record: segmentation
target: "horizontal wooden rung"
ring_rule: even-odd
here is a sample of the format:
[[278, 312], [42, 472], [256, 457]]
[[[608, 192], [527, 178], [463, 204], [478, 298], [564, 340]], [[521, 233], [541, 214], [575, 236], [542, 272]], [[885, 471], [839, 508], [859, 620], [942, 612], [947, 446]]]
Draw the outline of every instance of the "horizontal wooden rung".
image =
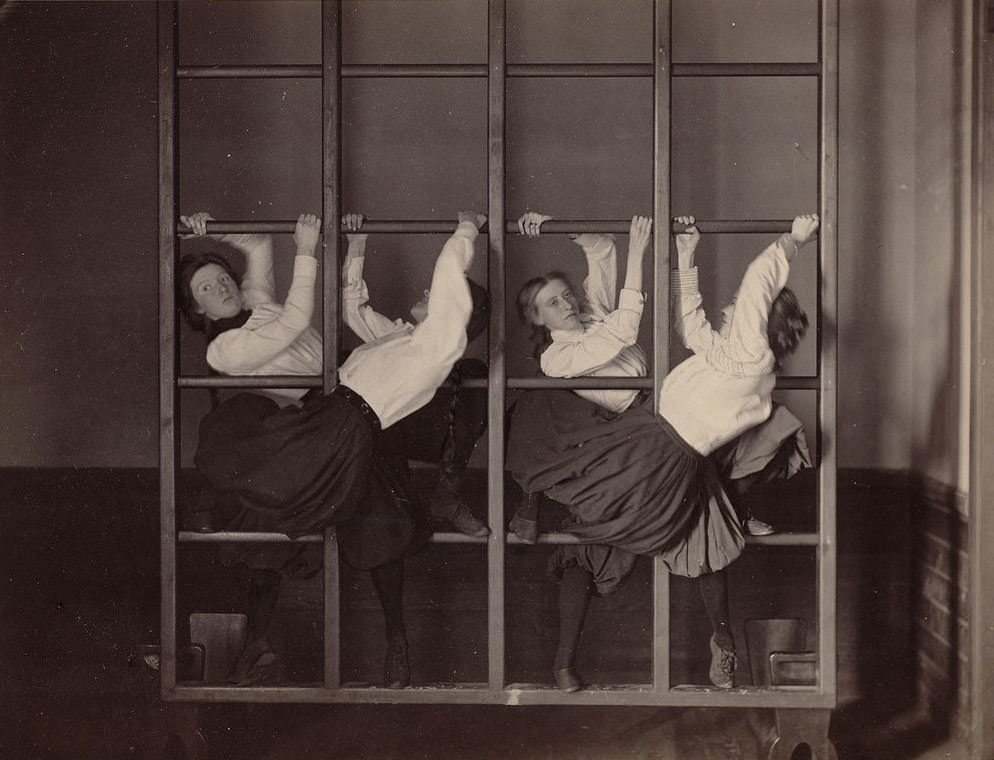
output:
[[[338, 68], [342, 79], [362, 78], [396, 79], [401, 78], [471, 78], [486, 79], [488, 75], [488, 63], [396, 64], [344, 64]], [[508, 64], [505, 69], [506, 77], [653, 77], [653, 64], [643, 63], [542, 63], [538, 64]], [[295, 78], [321, 78], [324, 68], [319, 64], [299, 65], [240, 65], [236, 66], [212, 65], [184, 66], [176, 68], [176, 76], [181, 79]]]
[[268, 65], [242, 65], [238, 66], [208, 65], [180, 66], [176, 68], [176, 78], [181, 79], [228, 79], [251, 78], [321, 78], [324, 68], [319, 64], [290, 65], [270, 64]]
[[[222, 531], [212, 532], [178, 531], [179, 542], [203, 543], [323, 543], [323, 537], [318, 534], [312, 534], [293, 539], [282, 533], [268, 532]], [[820, 544], [818, 533], [794, 533], [787, 532], [764, 536], [746, 536], [747, 544], [778, 546], [812, 546]], [[490, 541], [490, 537], [473, 537], [457, 532], [440, 531], [432, 534], [429, 542], [440, 544], [463, 544], [470, 543], [485, 544]], [[563, 532], [548, 532], [538, 535], [537, 545], [550, 545], [576, 544], [580, 542], [575, 535]], [[507, 545], [532, 545], [521, 540], [516, 534], [506, 533], [505, 538]]]
[[746, 536], [746, 543], [753, 545], [780, 546], [817, 546], [821, 542], [818, 533], [804, 532], [782, 532], [766, 536]]
[[177, 379], [177, 386], [181, 388], [233, 388], [276, 389], [300, 389], [319, 388], [323, 387], [323, 380], [321, 376], [313, 376], [295, 375], [293, 376], [182, 376]]
[[[323, 543], [323, 537], [319, 534], [312, 534], [293, 539], [282, 533], [270, 532], [222, 531], [211, 532], [178, 531], [178, 538], [181, 542], [202, 543], [218, 543], [222, 542], [235, 543]], [[432, 543], [446, 544], [457, 543], [473, 543], [484, 544], [491, 540], [487, 537], [473, 537], [457, 532], [434, 532], [430, 539]], [[547, 533], [539, 535], [538, 544], [574, 544], [579, 542], [576, 537], [566, 533]], [[505, 538], [508, 544], [526, 544], [513, 533], [508, 533]]]
[[[183, 376], [176, 379], [179, 388], [204, 388], [297, 389], [322, 388], [321, 376]], [[653, 385], [652, 377], [591, 377], [569, 378], [524, 377], [506, 379], [506, 389], [565, 389], [572, 390], [595, 389], [651, 389]], [[777, 376], [776, 390], [818, 390], [819, 378], [815, 376]], [[470, 388], [488, 388], [488, 379], [464, 379], [460, 386]]]
[[[792, 219], [729, 220], [700, 219], [695, 222], [698, 229], [702, 234], [714, 234], [781, 233], [791, 231]], [[383, 220], [365, 219], [362, 230], [371, 234], [451, 234], [458, 223], [454, 220]], [[296, 226], [296, 220], [214, 220], [207, 223], [207, 234], [293, 234]], [[631, 219], [609, 220], [570, 220], [554, 219], [543, 223], [542, 232], [546, 234], [591, 233], [628, 234], [631, 224]], [[505, 234], [518, 235], [517, 219], [505, 222]], [[679, 234], [685, 230], [685, 226], [674, 221], [670, 225], [670, 233]], [[191, 231], [184, 225], [177, 223], [175, 231], [178, 236], [186, 236]], [[489, 232], [489, 226], [485, 224], [480, 231]], [[345, 233], [346, 229], [340, 226], [340, 232]]]
[[216, 543], [220, 542], [231, 543], [323, 543], [323, 536], [319, 534], [311, 534], [292, 539], [284, 533], [270, 532], [222, 531], [207, 532], [191, 531], [178, 531], [178, 540], [182, 542], [201, 543]]
[[[505, 76], [511, 78], [560, 77], [653, 77], [653, 66], [648, 63], [510, 63], [505, 66]], [[488, 66], [485, 62], [464, 64], [349, 64], [341, 66], [341, 77], [346, 78], [437, 78], [458, 77], [484, 78], [488, 77]]]
[[[649, 78], [655, 75], [653, 63], [512, 63], [505, 66], [505, 75], [509, 78], [539, 78], [592, 77]], [[487, 79], [489, 71], [486, 63], [442, 63], [438, 64], [344, 64], [337, 69], [341, 78], [472, 78]], [[818, 76], [821, 68], [818, 62], [727, 62], [723, 63], [673, 63], [670, 68], [672, 77], [732, 77], [751, 76], [755, 77]], [[305, 79], [321, 78], [325, 70], [321, 64], [269, 64], [265, 65], [192, 65], [176, 67], [176, 76], [180, 79], [298, 78]]]
[[[556, 388], [573, 390], [592, 389], [651, 389], [653, 385], [652, 378], [589, 377], [571, 378], [530, 377], [526, 378], [506, 378], [507, 389], [531, 389]], [[819, 378], [815, 376], [777, 376], [776, 381], [776, 390], [817, 390], [819, 386]], [[487, 381], [483, 379], [463, 380], [464, 387], [487, 387]]]
[[647, 684], [591, 685], [576, 693], [563, 692], [548, 684], [514, 683], [498, 690], [476, 683], [433, 685], [394, 689], [371, 686], [325, 688], [317, 685], [240, 687], [234, 686], [202, 686], [186, 682], [166, 692], [163, 697], [170, 701], [271, 703], [400, 703], [445, 704], [457, 701], [461, 704], [492, 704], [512, 706], [537, 705], [611, 705], [743, 707], [830, 708], [835, 706], [834, 695], [817, 687], [742, 688], [721, 689], [699, 686], [679, 686], [657, 689]]
[[675, 63], [671, 65], [672, 76], [677, 77], [795, 77], [818, 76], [821, 70], [819, 62], [737, 62], [703, 63]]

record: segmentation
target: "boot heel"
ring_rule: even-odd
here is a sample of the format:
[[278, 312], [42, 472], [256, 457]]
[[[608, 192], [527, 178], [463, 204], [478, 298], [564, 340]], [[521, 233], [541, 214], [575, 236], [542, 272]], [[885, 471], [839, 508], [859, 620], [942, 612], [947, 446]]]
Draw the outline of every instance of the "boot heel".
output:
[[408, 656], [408, 648], [405, 640], [388, 643], [384, 668], [384, 684], [386, 688], [395, 689], [407, 688], [410, 684], [411, 678]]
[[571, 693], [583, 689], [583, 684], [575, 670], [571, 666], [553, 671], [554, 678], [557, 688], [562, 691]]

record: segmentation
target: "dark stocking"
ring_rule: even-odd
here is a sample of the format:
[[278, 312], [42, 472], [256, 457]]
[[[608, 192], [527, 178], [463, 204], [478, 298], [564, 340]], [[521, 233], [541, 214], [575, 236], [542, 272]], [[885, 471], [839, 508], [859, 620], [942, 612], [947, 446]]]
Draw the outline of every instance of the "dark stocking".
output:
[[[453, 395], [448, 412], [449, 423], [447, 436], [444, 442], [440, 459], [440, 485], [453, 493], [459, 493], [463, 486], [463, 475], [478, 440], [485, 430], [487, 419], [487, 394], [485, 389], [467, 388], [459, 388]], [[482, 376], [486, 376], [485, 367]], [[467, 375], [474, 376], [474, 372]]]
[[557, 670], [572, 667], [582, 631], [591, 594], [592, 576], [588, 570], [575, 566], [566, 568], [563, 572], [559, 597], [559, 615], [560, 621], [559, 640], [552, 669]]
[[403, 601], [403, 560], [399, 560], [373, 568], [371, 574], [384, 614], [385, 620], [386, 636], [388, 643], [406, 641], [406, 630], [404, 622]]
[[729, 621], [730, 621], [727, 578], [726, 570], [720, 570], [715, 572], [699, 576], [698, 581], [699, 587], [707, 613], [712, 625], [715, 635], [716, 642], [724, 649], [734, 652], [734, 641]]
[[249, 583], [247, 613], [247, 642], [252, 642], [268, 633], [270, 623], [280, 588], [281, 574], [273, 570], [260, 570], [253, 570]]
[[743, 495], [758, 481], [760, 473], [754, 473], [741, 478], [729, 480], [727, 487], [731, 494], [731, 499], [737, 515], [740, 521], [743, 522], [751, 517], [749, 507], [743, 503]]

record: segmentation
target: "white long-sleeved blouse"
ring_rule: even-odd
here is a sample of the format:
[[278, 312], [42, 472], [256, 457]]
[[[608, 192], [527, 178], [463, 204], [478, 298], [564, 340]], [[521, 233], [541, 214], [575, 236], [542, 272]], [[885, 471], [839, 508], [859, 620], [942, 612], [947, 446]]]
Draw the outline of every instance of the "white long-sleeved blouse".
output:
[[[636, 343], [644, 304], [644, 294], [624, 288], [617, 297], [616, 247], [613, 235], [583, 234], [576, 237], [575, 242], [583, 248], [587, 260], [588, 274], [583, 283], [584, 294], [588, 310], [580, 314], [580, 327], [574, 330], [550, 330], [551, 343], [539, 358], [542, 371], [550, 377], [600, 376], [605, 377], [644, 377], [647, 369], [646, 355]], [[606, 390], [580, 390], [577, 394], [614, 412], [625, 411], [639, 394], [638, 390], [610, 389]]]
[[[460, 223], [441, 251], [435, 263], [426, 320], [416, 326], [401, 322], [395, 329], [375, 336], [352, 352], [339, 371], [340, 382], [360, 394], [376, 413], [384, 429], [427, 403], [465, 350], [467, 325], [473, 305], [464, 274], [471, 262], [478, 230], [469, 222]], [[246, 252], [247, 271], [241, 287], [245, 306], [253, 311], [245, 325], [222, 333], [208, 346], [208, 361], [215, 370], [230, 375], [314, 375], [322, 372], [323, 356], [319, 333], [311, 326], [317, 265], [314, 257], [296, 256], [293, 281], [285, 304], [275, 303], [271, 240], [262, 236], [232, 236], [226, 240]], [[298, 400], [305, 391], [292, 389], [273, 392]], [[346, 302], [350, 286], [346, 281]]]
[[684, 343], [694, 354], [673, 368], [664, 381], [659, 395], [659, 412], [696, 451], [706, 455], [769, 417], [772, 407], [771, 394], [775, 386], [775, 358], [768, 344], [767, 325], [770, 307], [785, 285], [789, 274], [789, 262], [797, 252], [797, 247], [789, 234], [785, 234], [756, 257], [746, 270], [734, 300], [734, 310], [724, 310], [725, 323], [719, 332], [714, 331], [702, 310], [697, 267], [674, 271], [671, 286], [675, 315], [674, 327]]

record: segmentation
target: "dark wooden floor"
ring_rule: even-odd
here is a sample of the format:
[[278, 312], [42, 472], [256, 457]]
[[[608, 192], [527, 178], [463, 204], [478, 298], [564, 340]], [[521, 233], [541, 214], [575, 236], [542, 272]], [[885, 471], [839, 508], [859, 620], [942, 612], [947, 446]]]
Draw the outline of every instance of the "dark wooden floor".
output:
[[[158, 641], [158, 535], [157, 474], [153, 471], [58, 471], [0, 470], [2, 530], [0, 534], [0, 614], [0, 758], [147, 758], [148, 707], [141, 698], [139, 669], [131, 655], [136, 644]], [[507, 758], [688, 758], [758, 758], [744, 710], [384, 705], [221, 705], [201, 709], [212, 758]], [[917, 758], [942, 740], [910, 713], [914, 698], [908, 592], [909, 562], [906, 503], [884, 483], [870, 492], [840, 482], [839, 643], [840, 704], [831, 732], [843, 760]], [[486, 679], [485, 569], [480, 546], [433, 546], [410, 560], [407, 592], [413, 678], [418, 682]], [[593, 602], [580, 656], [583, 676], [598, 683], [648, 681], [650, 567], [644, 562], [620, 594]], [[544, 574], [545, 547], [514, 547], [508, 561], [508, 675], [512, 680], [547, 681], [555, 632], [555, 590]], [[733, 611], [742, 651], [741, 623], [748, 617], [813, 616], [814, 572], [810, 550], [749, 548], [732, 573]], [[320, 672], [319, 581], [288, 581], [281, 592], [276, 639], [290, 678], [310, 680]], [[347, 572], [344, 588], [343, 676], [358, 681], [378, 680], [382, 662], [379, 612], [367, 576]], [[705, 682], [707, 621], [692, 583], [675, 579], [672, 592], [673, 674], [677, 682]], [[220, 611], [237, 606], [242, 575], [219, 563], [215, 549], [189, 548], [181, 562], [182, 610]]]

